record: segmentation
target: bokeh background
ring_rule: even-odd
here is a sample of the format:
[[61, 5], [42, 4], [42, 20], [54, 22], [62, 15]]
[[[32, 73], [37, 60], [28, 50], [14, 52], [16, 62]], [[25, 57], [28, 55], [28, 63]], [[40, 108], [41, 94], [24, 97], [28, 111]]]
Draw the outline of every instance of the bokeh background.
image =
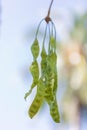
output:
[[[54, 123], [50, 116], [48, 107], [45, 103], [35, 118], [31, 120], [28, 116], [27, 111], [31, 103], [36, 91], [34, 90], [30, 97], [25, 102], [24, 97], [25, 93], [29, 90], [32, 80], [31, 75], [29, 71], [29, 67], [32, 61], [32, 57], [30, 49], [32, 42], [33, 42], [36, 29], [40, 20], [46, 16], [47, 12], [50, 2], [50, 0], [44, 1], [40, 0], [34, 1], [36, 0], [25, 0], [27, 1], [21, 0], [0, 0], [0, 129], [4, 130], [8, 129], [9, 130], [42, 130], [40, 129], [47, 130], [87, 130], [87, 0], [72, 0], [74, 1], [66, 0], [54, 0], [51, 12], [51, 17], [55, 23], [57, 34], [57, 41], [58, 63], [58, 68], [59, 80], [57, 96], [61, 118], [61, 123], [58, 124]], [[43, 28], [39, 31], [41, 31], [41, 36], [43, 33]]]

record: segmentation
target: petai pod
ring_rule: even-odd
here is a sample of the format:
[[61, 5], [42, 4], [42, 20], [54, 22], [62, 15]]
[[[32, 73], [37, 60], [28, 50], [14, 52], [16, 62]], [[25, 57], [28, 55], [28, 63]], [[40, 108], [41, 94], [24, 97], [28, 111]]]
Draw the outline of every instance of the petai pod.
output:
[[36, 59], [37, 58], [39, 54], [39, 49], [40, 51], [38, 41], [39, 40], [35, 39], [31, 47], [31, 49], [34, 59]]
[[56, 99], [51, 103], [50, 108], [50, 113], [53, 119], [56, 123], [59, 123], [60, 121], [60, 117], [58, 107]]
[[37, 61], [35, 61], [37, 60], [33, 61], [30, 67], [30, 71], [32, 75], [33, 79], [33, 82], [29, 91], [29, 92], [26, 93], [24, 98], [26, 99], [30, 94], [31, 93], [33, 88], [38, 84], [39, 76], [39, 69]]
[[[33, 88], [36, 87], [37, 91], [35, 96], [32, 102], [28, 111], [28, 115], [32, 118], [35, 116], [41, 107], [44, 101], [45, 100], [49, 106], [50, 112], [50, 114], [54, 121], [58, 123], [60, 122], [60, 117], [57, 103], [56, 99], [56, 95], [58, 83], [58, 81], [57, 76], [58, 78], [57, 71], [57, 62], [56, 45], [56, 32], [54, 24], [51, 19], [47, 16], [44, 20], [46, 21], [46, 27], [44, 35], [42, 48], [41, 55], [40, 71], [39, 72], [39, 67], [37, 59], [39, 55], [40, 49], [39, 44], [37, 39], [37, 35], [39, 30], [40, 24], [41, 24], [43, 20], [41, 20], [37, 29], [36, 36], [36, 37], [31, 47], [31, 51], [33, 56], [33, 61], [30, 67], [30, 71], [33, 78], [33, 82], [32, 82], [30, 90], [25, 94], [25, 99], [29, 96], [32, 91]], [[47, 49], [46, 50], [44, 45], [46, 41], [46, 37], [48, 41]], [[49, 35], [46, 34], [49, 28]], [[50, 37], [48, 39], [47, 36], [48, 36]], [[53, 27], [50, 27], [51, 26]]]
[[58, 83], [57, 76], [58, 78], [57, 73], [57, 57], [56, 52], [54, 52], [51, 50], [48, 56], [47, 60], [48, 64], [50, 67], [54, 77], [53, 76], [54, 80], [54, 83], [53, 92], [56, 93], [58, 84], [57, 81]]
[[46, 85], [45, 88], [44, 97], [46, 101], [48, 104], [49, 106], [50, 104], [54, 99], [52, 88], [50, 83]]
[[45, 99], [49, 105], [50, 105], [50, 104], [54, 99], [53, 91], [54, 81], [54, 76], [50, 67], [51, 66], [47, 66], [46, 68], [45, 79], [46, 77], [45, 86], [45, 94], [44, 95]]
[[[47, 65], [47, 60], [48, 54], [47, 56], [46, 51], [44, 47], [45, 46], [43, 46], [41, 54], [42, 59], [41, 62], [41, 72], [43, 73], [41, 73], [45, 83], [45, 87], [44, 96], [45, 100], [49, 103], [48, 104], [52, 101], [50, 100], [53, 100], [52, 90], [51, 81], [50, 83], [51, 79], [50, 81], [51, 75], [49, 76], [50, 72], [49, 74], [49, 67]], [[49, 81], [48, 79], [49, 78]]]
[[51, 68], [53, 72], [57, 63], [57, 57], [56, 53], [51, 50], [47, 58], [47, 59], [48, 64]]
[[50, 113], [54, 121], [58, 123], [60, 122], [60, 117], [58, 109], [57, 103], [55, 99], [56, 99], [57, 84], [57, 65], [56, 67], [57, 63], [57, 58], [56, 51], [53, 51], [52, 48], [49, 52], [48, 56], [47, 57], [47, 62], [46, 75], [45, 73], [46, 77], [46, 81], [45, 94], [45, 98], [48, 104], [50, 109]]
[[45, 76], [47, 64], [46, 58], [47, 58], [46, 50], [45, 50], [44, 46], [42, 47], [41, 58], [42, 58], [41, 63], [41, 77], [42, 75], [45, 79], [44, 75]]
[[45, 88], [43, 80], [40, 78], [38, 83], [37, 92], [35, 97], [29, 109], [28, 113], [31, 118], [33, 118], [39, 110], [43, 102], [44, 98], [44, 86]]
[[52, 35], [50, 38], [50, 44], [52, 49], [56, 50], [56, 40]]
[[36, 82], [37, 84], [39, 77], [39, 67], [37, 61], [35, 61], [37, 60], [33, 61], [30, 67], [30, 71], [33, 77], [34, 82]]
[[31, 50], [34, 60], [31, 65], [30, 67], [30, 71], [32, 75], [33, 79], [33, 82], [29, 91], [26, 93], [24, 98], [26, 99], [30, 94], [31, 93], [33, 88], [37, 85], [39, 77], [39, 69], [38, 65], [37, 60], [36, 60], [39, 54], [39, 50], [40, 51], [38, 42], [37, 38], [36, 38], [33, 43], [31, 47]]

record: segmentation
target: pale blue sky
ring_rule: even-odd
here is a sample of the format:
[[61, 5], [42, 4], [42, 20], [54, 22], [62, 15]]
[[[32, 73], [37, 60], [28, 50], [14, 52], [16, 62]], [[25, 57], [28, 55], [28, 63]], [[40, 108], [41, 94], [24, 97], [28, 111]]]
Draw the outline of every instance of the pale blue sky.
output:
[[[0, 31], [1, 31], [0, 36], [0, 104], [0, 130], [42, 130], [40, 129], [47, 130], [58, 130], [57, 125], [53, 123], [49, 114], [48, 108], [47, 106], [39, 116], [39, 114], [32, 120], [28, 118], [27, 111], [28, 107], [31, 102], [31, 100], [32, 96], [31, 95], [27, 102], [25, 102], [24, 97], [25, 92], [27, 91], [30, 85], [31, 81], [31, 76], [28, 81], [29, 85], [23, 81], [22, 75], [21, 77], [23, 67], [26, 67], [26, 70], [28, 70], [28, 64], [29, 66], [32, 60], [31, 57], [30, 47], [33, 40], [29, 41], [28, 45], [26, 47], [26, 40], [24, 40], [24, 35], [27, 28], [27, 26], [30, 30], [32, 25], [36, 26], [41, 19], [46, 15], [50, 0], [45, 1], [41, 0], [36, 0], [38, 1], [32, 0], [2, 0], [1, 5], [2, 3], [2, 12], [1, 16], [2, 20]], [[61, 25], [61, 20], [58, 19], [53, 17], [53, 19], [57, 28], [57, 32], [62, 39], [61, 33], [63, 35], [62, 31], [65, 35], [67, 24], [67, 20], [69, 19], [70, 14], [70, 10], [75, 10], [75, 12], [79, 12], [81, 13], [87, 10], [87, 1], [85, 0], [73, 0], [73, 2], [69, 0], [64, 0], [58, 1], [60, 0], [54, 0], [54, 3], [52, 9], [52, 17], [54, 13], [56, 10], [56, 14], [62, 14], [63, 18], [66, 22], [66, 25], [62, 24]], [[59, 20], [59, 24], [58, 26], [58, 22]]]

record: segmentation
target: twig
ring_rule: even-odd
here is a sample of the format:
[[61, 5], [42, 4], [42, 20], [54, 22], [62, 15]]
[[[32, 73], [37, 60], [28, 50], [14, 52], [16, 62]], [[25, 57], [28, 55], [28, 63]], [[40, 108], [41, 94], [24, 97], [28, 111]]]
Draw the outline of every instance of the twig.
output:
[[48, 24], [50, 20], [51, 22], [50, 14], [51, 8], [54, 0], [51, 0], [50, 7], [49, 5], [48, 13], [45, 19], [45, 20]]
[[50, 15], [51, 8], [54, 0], [52, 0], [49, 7], [48, 14], [47, 16], [49, 17]]

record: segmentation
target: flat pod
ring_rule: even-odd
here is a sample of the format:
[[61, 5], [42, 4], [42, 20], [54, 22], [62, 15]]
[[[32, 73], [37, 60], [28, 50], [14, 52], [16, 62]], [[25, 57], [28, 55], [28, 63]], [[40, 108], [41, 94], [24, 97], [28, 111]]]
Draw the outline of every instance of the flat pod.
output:
[[35, 39], [33, 45], [32, 43], [31, 49], [34, 59], [36, 59], [38, 57], [39, 53], [39, 46], [38, 41], [39, 40]]
[[57, 56], [55, 51], [53, 55], [53, 60], [54, 64], [51, 66], [54, 66], [54, 70], [53, 68], [54, 74], [54, 86], [53, 90], [54, 94], [56, 94], [58, 85], [58, 78], [57, 65]]
[[37, 81], [38, 81], [39, 75], [39, 67], [37, 61], [35, 61], [37, 60], [33, 61], [30, 67], [30, 71], [32, 75], [34, 80]]
[[53, 93], [56, 95], [58, 84], [58, 80], [57, 71], [56, 69], [54, 81]]
[[53, 69], [54, 70], [57, 63], [57, 56], [55, 52], [51, 51], [50, 52], [47, 58], [48, 65], [52, 68], [50, 69]]
[[51, 48], [56, 49], [56, 41], [54, 37], [52, 35], [50, 38], [50, 42]]
[[46, 60], [47, 54], [45, 49], [43, 45], [41, 55], [42, 59]]
[[33, 88], [38, 84], [39, 76], [39, 69], [37, 61], [35, 61], [37, 60], [33, 61], [30, 67], [30, 71], [33, 77], [33, 81], [30, 89], [29, 92], [26, 93], [24, 99], [25, 97], [25, 101], [26, 99], [31, 93]]
[[[60, 120], [58, 108], [57, 103], [55, 99], [56, 99], [57, 83], [57, 63], [56, 46], [56, 38], [55, 40], [56, 35], [56, 33], [54, 37], [53, 35], [52, 37], [53, 33], [52, 31], [49, 36], [48, 50], [46, 50], [45, 49], [44, 45], [45, 43], [47, 32], [46, 33], [47, 29], [48, 24], [47, 24], [43, 40], [43, 42], [41, 54], [41, 61], [40, 68], [41, 66], [41, 70], [39, 73], [39, 68], [38, 64], [37, 59], [39, 55], [40, 50], [39, 45], [37, 38], [38, 31], [41, 23], [43, 21], [41, 21], [39, 25], [36, 33], [36, 37], [31, 47], [31, 51], [33, 56], [33, 61], [30, 67], [30, 71], [32, 75], [33, 79], [33, 81], [30, 89], [28, 93], [25, 94], [25, 99], [27, 98], [32, 91], [32, 90], [35, 86], [37, 87], [37, 91], [33, 101], [29, 108], [28, 113], [31, 119], [32, 118], [37, 114], [37, 113], [41, 107], [42, 104], [44, 100], [46, 101], [49, 106], [50, 110], [50, 114], [55, 122], [59, 122]], [[49, 31], [50, 32], [50, 28]], [[47, 53], [45, 52], [47, 51]]]
[[[54, 79], [54, 73], [49, 65], [47, 65], [46, 69], [45, 67], [46, 74], [45, 72], [46, 82], [51, 82], [52, 79]], [[48, 62], [47, 61], [47, 63], [48, 63]]]
[[60, 117], [58, 109], [58, 107], [56, 99], [55, 99], [50, 106], [50, 113], [53, 119], [56, 123], [59, 123], [60, 121]]
[[48, 65], [49, 65], [51, 69], [49, 74], [51, 74], [48, 76], [53, 77], [54, 81], [54, 85], [53, 90], [54, 94], [56, 94], [58, 83], [58, 81], [57, 76], [58, 78], [57, 73], [57, 57], [56, 52], [50, 51], [50, 52], [47, 58]]
[[41, 74], [42, 76], [45, 75], [46, 72], [47, 62], [46, 60], [47, 56], [45, 48], [43, 46], [42, 50], [41, 55], [42, 60], [41, 58]]
[[45, 84], [45, 96], [44, 94], [45, 99], [47, 102], [50, 107], [50, 103], [54, 100], [53, 90], [54, 84], [54, 76], [51, 70], [50, 66], [47, 66], [45, 75], [46, 79]]
[[44, 97], [48, 104], [50, 105], [50, 104], [53, 100], [54, 98], [52, 90], [52, 88], [48, 85], [49, 86], [45, 86], [45, 92]]
[[35, 97], [29, 109], [28, 113], [31, 118], [32, 118], [36, 115], [40, 108], [43, 102], [44, 98], [44, 84], [42, 79], [40, 79], [38, 83], [37, 92]]

